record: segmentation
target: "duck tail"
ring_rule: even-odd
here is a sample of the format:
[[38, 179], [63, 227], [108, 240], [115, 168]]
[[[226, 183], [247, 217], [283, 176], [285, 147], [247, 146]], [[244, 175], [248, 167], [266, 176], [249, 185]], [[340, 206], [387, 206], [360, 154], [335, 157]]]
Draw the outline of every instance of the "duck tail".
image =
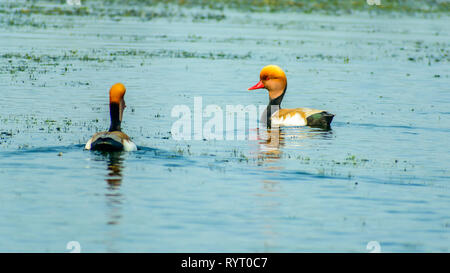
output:
[[322, 112], [311, 115], [307, 117], [307, 125], [311, 127], [315, 127], [329, 130], [330, 128], [331, 130], [331, 123], [335, 115], [324, 111]]
[[123, 150], [123, 144], [120, 142], [110, 137], [100, 137], [94, 141], [91, 145], [91, 150], [104, 151], [119, 151]]

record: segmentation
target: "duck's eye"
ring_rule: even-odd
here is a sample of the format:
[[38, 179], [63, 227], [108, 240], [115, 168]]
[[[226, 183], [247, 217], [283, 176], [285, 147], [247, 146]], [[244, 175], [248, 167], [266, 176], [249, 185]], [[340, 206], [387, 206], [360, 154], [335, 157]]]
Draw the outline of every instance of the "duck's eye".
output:
[[263, 79], [264, 80], [269, 80], [269, 77], [268, 76], [264, 76]]

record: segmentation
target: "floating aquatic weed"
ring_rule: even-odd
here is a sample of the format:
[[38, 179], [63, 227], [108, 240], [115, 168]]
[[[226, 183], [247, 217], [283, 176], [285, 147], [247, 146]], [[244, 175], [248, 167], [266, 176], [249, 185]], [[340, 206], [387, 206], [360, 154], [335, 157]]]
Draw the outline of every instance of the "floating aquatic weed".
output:
[[11, 137], [13, 135], [12, 132], [8, 132], [4, 131], [5, 132], [0, 132], [0, 137], [1, 139], [5, 139], [7, 137]]
[[57, 16], [85, 16], [108, 17], [114, 20], [119, 20], [123, 17], [130, 17], [142, 20], [151, 20], [157, 18], [177, 18], [192, 16], [194, 20], [223, 20], [226, 15], [209, 12], [204, 14], [196, 13], [190, 14], [186, 10], [199, 8], [222, 11], [227, 8], [243, 11], [260, 12], [277, 12], [284, 11], [310, 13], [333, 14], [337, 15], [348, 14], [361, 11], [375, 14], [382, 13], [406, 13], [437, 14], [450, 12], [450, 6], [448, 1], [429, 0], [424, 2], [419, 0], [401, 1], [382, 1], [381, 5], [369, 5], [364, 1], [342, 0], [318, 0], [314, 1], [304, 0], [267, 0], [263, 1], [245, 0], [215, 0], [211, 1], [199, 0], [146, 0], [134, 1], [112, 0], [108, 1], [102, 0], [83, 1], [82, 6], [74, 6], [66, 5], [65, 1], [61, 1], [60, 5], [56, 5], [50, 1], [31, 1], [10, 2], [0, 5], [0, 13], [12, 12], [13, 16], [30, 16], [34, 15]]
[[197, 14], [193, 15], [193, 19], [194, 21], [209, 20], [213, 20], [220, 21], [225, 19], [227, 17], [223, 14], [217, 14], [209, 13], [205, 15], [203, 14]]

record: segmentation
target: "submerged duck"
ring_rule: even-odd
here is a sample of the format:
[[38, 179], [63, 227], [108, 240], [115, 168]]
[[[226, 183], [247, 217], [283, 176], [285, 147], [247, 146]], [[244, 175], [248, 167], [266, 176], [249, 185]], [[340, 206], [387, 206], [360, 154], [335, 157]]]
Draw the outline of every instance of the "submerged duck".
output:
[[260, 73], [260, 81], [255, 85], [247, 89], [251, 90], [264, 88], [268, 90], [269, 94], [269, 104], [263, 114], [262, 119], [266, 123], [268, 128], [270, 128], [274, 125], [279, 126], [305, 126], [317, 127], [326, 129], [330, 129], [330, 125], [333, 119], [334, 115], [323, 110], [312, 109], [308, 108], [282, 109], [280, 107], [282, 100], [287, 88], [287, 79], [285, 73], [279, 66], [273, 65], [268, 65], [263, 68]]
[[124, 99], [126, 89], [124, 85], [120, 83], [115, 83], [111, 88], [109, 93], [110, 99], [110, 113], [111, 123], [109, 131], [95, 133], [92, 138], [85, 144], [85, 149], [90, 150], [115, 151], [136, 151], [137, 147], [126, 134], [121, 131], [121, 123], [124, 110], [126, 106]]

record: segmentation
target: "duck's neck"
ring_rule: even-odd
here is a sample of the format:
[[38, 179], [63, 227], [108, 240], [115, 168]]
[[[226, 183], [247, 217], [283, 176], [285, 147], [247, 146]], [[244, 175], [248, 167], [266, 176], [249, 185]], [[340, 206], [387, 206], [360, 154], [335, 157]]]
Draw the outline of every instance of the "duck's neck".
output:
[[111, 124], [109, 130], [109, 132], [116, 131], [121, 131], [120, 111], [120, 109], [119, 104], [115, 103], [110, 103], [110, 112]]
[[269, 102], [268, 106], [266, 108], [266, 119], [267, 127], [270, 128], [271, 128], [271, 118], [272, 114], [281, 109], [281, 103], [282, 101], [287, 88], [287, 84], [282, 94], [279, 96], [273, 99], [270, 99]]

